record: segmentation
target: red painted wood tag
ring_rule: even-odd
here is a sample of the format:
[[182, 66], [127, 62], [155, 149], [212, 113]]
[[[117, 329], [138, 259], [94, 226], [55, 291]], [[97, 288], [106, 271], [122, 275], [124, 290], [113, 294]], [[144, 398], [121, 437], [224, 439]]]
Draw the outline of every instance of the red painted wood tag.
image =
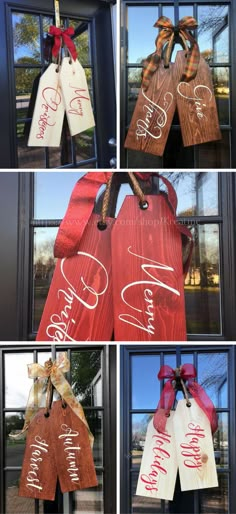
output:
[[173, 64], [170, 63], [169, 68], [165, 70], [163, 60], [158, 69], [152, 76], [148, 90], [146, 92], [141, 88], [131, 122], [125, 142], [125, 147], [131, 149], [138, 150], [160, 156], [162, 156], [164, 151], [167, 139], [176, 107], [176, 92], [172, 76], [173, 72]]
[[201, 56], [196, 77], [188, 83], [180, 81], [186, 62], [185, 51], [178, 51], [175, 62], [173, 75], [176, 86], [177, 96], [177, 106], [180, 122], [183, 141], [184, 146], [194, 145], [221, 139], [221, 135], [215, 98], [211, 74], [209, 67], [205, 60]]
[[148, 426], [143, 454], [137, 486], [136, 495], [154, 498], [158, 499], [173, 500], [177, 473], [177, 462], [173, 424], [173, 420], [174, 412], [171, 412], [167, 420], [165, 431], [164, 433], [158, 432], [154, 427], [152, 418]]
[[78, 341], [111, 340], [113, 328], [113, 316], [111, 270], [111, 231], [114, 219], [107, 219], [107, 229], [102, 231], [97, 228], [97, 224], [100, 219], [98, 215], [93, 214], [90, 218], [82, 237], [78, 252], [74, 257], [58, 259], [37, 336], [37, 341]]
[[79, 489], [83, 489], [97, 486], [98, 484], [94, 464], [92, 452], [90, 445], [87, 428], [84, 424], [74, 413], [68, 405], [64, 409], [60, 400], [53, 403], [52, 407], [51, 414], [53, 441], [57, 471], [58, 476], [62, 493], [73, 491]]
[[216, 468], [211, 430], [210, 423], [206, 415], [197, 404], [195, 400], [191, 398], [191, 407], [187, 407], [185, 400], [179, 400], [174, 417], [174, 425], [176, 444], [176, 448], [181, 487], [182, 491], [216, 487], [218, 486], [218, 482]]
[[142, 210], [139, 206], [137, 197], [133, 196], [126, 197], [112, 231], [112, 259], [113, 281], [114, 317], [115, 340], [127, 341], [173, 341], [177, 340], [181, 341], [186, 339], [186, 331], [181, 237], [176, 225], [176, 220], [170, 209], [164, 195], [146, 196], [149, 206], [147, 210]]
[[20, 481], [19, 496], [49, 500], [54, 500], [56, 487], [57, 477], [56, 467], [50, 427], [50, 417], [46, 418], [44, 417], [45, 409], [39, 409], [38, 413], [35, 416], [28, 430], [26, 445]]

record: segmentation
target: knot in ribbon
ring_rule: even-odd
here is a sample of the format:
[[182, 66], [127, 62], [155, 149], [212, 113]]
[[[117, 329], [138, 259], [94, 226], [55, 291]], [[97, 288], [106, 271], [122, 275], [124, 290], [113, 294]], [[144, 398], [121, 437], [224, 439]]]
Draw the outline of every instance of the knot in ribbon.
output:
[[71, 39], [71, 36], [74, 35], [74, 28], [70, 27], [66, 29], [62, 29], [55, 26], [50, 26], [49, 33], [51, 35], [54, 37], [54, 44], [52, 50], [52, 55], [56, 58], [58, 55], [63, 42], [64, 44], [68, 49], [74, 61], [77, 57], [77, 53], [76, 48], [74, 43]]
[[[188, 82], [195, 78], [200, 60], [200, 54], [199, 47], [194, 37], [189, 31], [196, 29], [198, 25], [194, 17], [188, 16], [182, 18], [176, 27], [174, 26], [169, 18], [162, 15], [153, 26], [161, 29], [155, 41], [156, 47], [156, 51], [148, 56], [144, 63], [142, 74], [142, 89], [147, 90], [151, 79], [154, 73], [158, 68], [161, 61], [161, 57], [164, 44], [169, 40], [168, 48], [165, 60], [165, 66], [168, 67], [171, 52], [175, 36], [178, 34], [182, 40], [187, 52], [187, 57], [185, 69], [180, 81]], [[186, 41], [190, 41], [190, 48], [187, 46]]]
[[18, 438], [29, 428], [30, 424], [38, 410], [42, 405], [45, 398], [45, 387], [49, 379], [61, 397], [70, 407], [73, 411], [84, 424], [88, 430], [88, 433], [91, 446], [93, 445], [93, 436], [91, 433], [81, 405], [77, 400], [74, 395], [70, 385], [63, 375], [68, 372], [70, 368], [70, 363], [65, 352], [60, 352], [56, 361], [52, 362], [50, 358], [43, 366], [37, 363], [29, 364], [28, 367], [28, 377], [35, 380], [31, 388], [29, 395], [25, 413], [25, 419], [24, 426], [21, 432], [15, 435], [11, 434], [9, 435], [13, 438]]
[[160, 432], [165, 432], [166, 421], [175, 400], [176, 391], [172, 381], [184, 381], [189, 392], [206, 415], [210, 421], [212, 433], [216, 431], [218, 427], [218, 421], [215, 408], [211, 400], [203, 389], [198, 383], [194, 381], [197, 375], [195, 367], [191, 364], [185, 364], [179, 368], [173, 369], [167, 365], [162, 366], [158, 374], [158, 380], [168, 379], [164, 386], [156, 411], [154, 415], [153, 422], [155, 429]]

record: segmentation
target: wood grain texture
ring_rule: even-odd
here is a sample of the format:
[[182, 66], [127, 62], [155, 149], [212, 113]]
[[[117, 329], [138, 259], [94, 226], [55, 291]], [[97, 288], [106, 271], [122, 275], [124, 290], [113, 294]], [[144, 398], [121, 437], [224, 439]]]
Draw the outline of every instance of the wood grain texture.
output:
[[72, 61], [69, 56], [62, 59], [63, 60], [60, 72], [60, 84], [65, 108], [71, 136], [78, 134], [94, 126], [95, 124], [91, 103], [85, 72], [78, 60]]
[[167, 139], [176, 107], [176, 92], [174, 86], [172, 74], [173, 66], [171, 63], [169, 68], [165, 69], [162, 61], [160, 66], [151, 79], [148, 90], [144, 92], [141, 87], [124, 146], [130, 149], [138, 150], [160, 156], [162, 156], [164, 151]]
[[106, 341], [111, 339], [113, 328], [113, 314], [111, 268], [111, 230], [115, 219], [107, 219], [108, 224], [106, 230], [100, 231], [97, 226], [100, 216], [93, 214], [90, 219], [81, 239], [79, 250], [75, 256], [62, 259], [58, 259], [50, 288], [43, 313], [37, 337], [37, 341]]
[[207, 417], [197, 404], [195, 400], [191, 398], [191, 407], [187, 408], [185, 400], [179, 400], [174, 417], [174, 427], [176, 444], [177, 458], [179, 469], [180, 480], [181, 486], [181, 490], [184, 491], [207, 488], [218, 486], [218, 482], [216, 468], [210, 423]]
[[57, 475], [50, 426], [51, 421], [49, 416], [47, 419], [44, 415], [46, 409], [39, 409], [38, 413], [35, 416], [28, 430], [26, 445], [20, 481], [19, 492], [19, 496], [49, 500], [54, 500], [56, 487]]
[[146, 210], [140, 209], [137, 197], [133, 196], [126, 197], [112, 231], [112, 258], [113, 280], [114, 317], [115, 340], [124, 341], [181, 341], [186, 340], [186, 333], [182, 255], [181, 235], [176, 227], [176, 222], [164, 196], [146, 196], [150, 208]]
[[58, 67], [57, 64], [50, 64], [50, 65], [40, 78], [36, 101], [29, 135], [28, 146], [53, 147], [57, 147], [60, 145], [62, 128], [65, 110], [61, 90], [59, 86], [59, 75], [56, 71]]
[[136, 495], [154, 498], [158, 499], [173, 500], [177, 473], [177, 462], [174, 431], [173, 424], [173, 419], [174, 413], [171, 412], [166, 424], [165, 434], [156, 431], [153, 424], [153, 418], [149, 423], [147, 431], [144, 449], [137, 486]]
[[184, 146], [194, 145], [221, 139], [221, 135], [215, 98], [211, 74], [209, 67], [205, 60], [201, 57], [196, 77], [188, 83], [180, 82], [181, 77], [185, 67], [186, 60], [185, 55], [185, 51], [178, 51], [175, 62], [173, 74], [177, 93], [177, 106], [180, 122], [183, 141]]
[[92, 452], [89, 441], [87, 428], [84, 424], [74, 413], [68, 405], [63, 410], [61, 401], [60, 400], [53, 403], [50, 416], [51, 418], [52, 442], [55, 454], [56, 467], [62, 493], [98, 486]]

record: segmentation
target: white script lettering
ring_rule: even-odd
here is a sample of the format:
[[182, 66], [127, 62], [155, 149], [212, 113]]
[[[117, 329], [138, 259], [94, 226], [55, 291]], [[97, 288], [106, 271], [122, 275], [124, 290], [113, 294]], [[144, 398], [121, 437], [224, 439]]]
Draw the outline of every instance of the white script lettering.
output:
[[[137, 126], [136, 134], [137, 138], [142, 137], [146, 138], [147, 134], [154, 139], [160, 139], [162, 135], [162, 130], [165, 126], [167, 122], [167, 113], [171, 106], [173, 101], [173, 96], [171, 92], [166, 92], [164, 96], [164, 106], [163, 108], [151, 100], [147, 97], [142, 88], [142, 94], [147, 101], [147, 104], [144, 104], [143, 109], [145, 115], [144, 119], [140, 118], [138, 119], [136, 124]], [[153, 127], [151, 133], [150, 127], [152, 120], [155, 115], [155, 126]]]

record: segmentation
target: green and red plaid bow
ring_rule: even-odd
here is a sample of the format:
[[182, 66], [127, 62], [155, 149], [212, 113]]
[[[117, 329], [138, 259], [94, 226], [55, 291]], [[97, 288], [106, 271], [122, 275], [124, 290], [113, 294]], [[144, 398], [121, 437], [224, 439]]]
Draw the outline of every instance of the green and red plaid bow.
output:
[[162, 50], [164, 45], [168, 40], [171, 44], [177, 31], [183, 41], [190, 41], [190, 48], [188, 48], [186, 66], [181, 81], [189, 82], [196, 77], [200, 56], [199, 47], [195, 39], [189, 31], [197, 28], [197, 23], [194, 17], [188, 16], [182, 18], [176, 28], [168, 17], [161, 16], [153, 26], [161, 28], [160, 32], [155, 41], [156, 47], [156, 51], [148, 56], [144, 63], [142, 74], [142, 88], [147, 91], [153, 73], [158, 69], [161, 60]]

